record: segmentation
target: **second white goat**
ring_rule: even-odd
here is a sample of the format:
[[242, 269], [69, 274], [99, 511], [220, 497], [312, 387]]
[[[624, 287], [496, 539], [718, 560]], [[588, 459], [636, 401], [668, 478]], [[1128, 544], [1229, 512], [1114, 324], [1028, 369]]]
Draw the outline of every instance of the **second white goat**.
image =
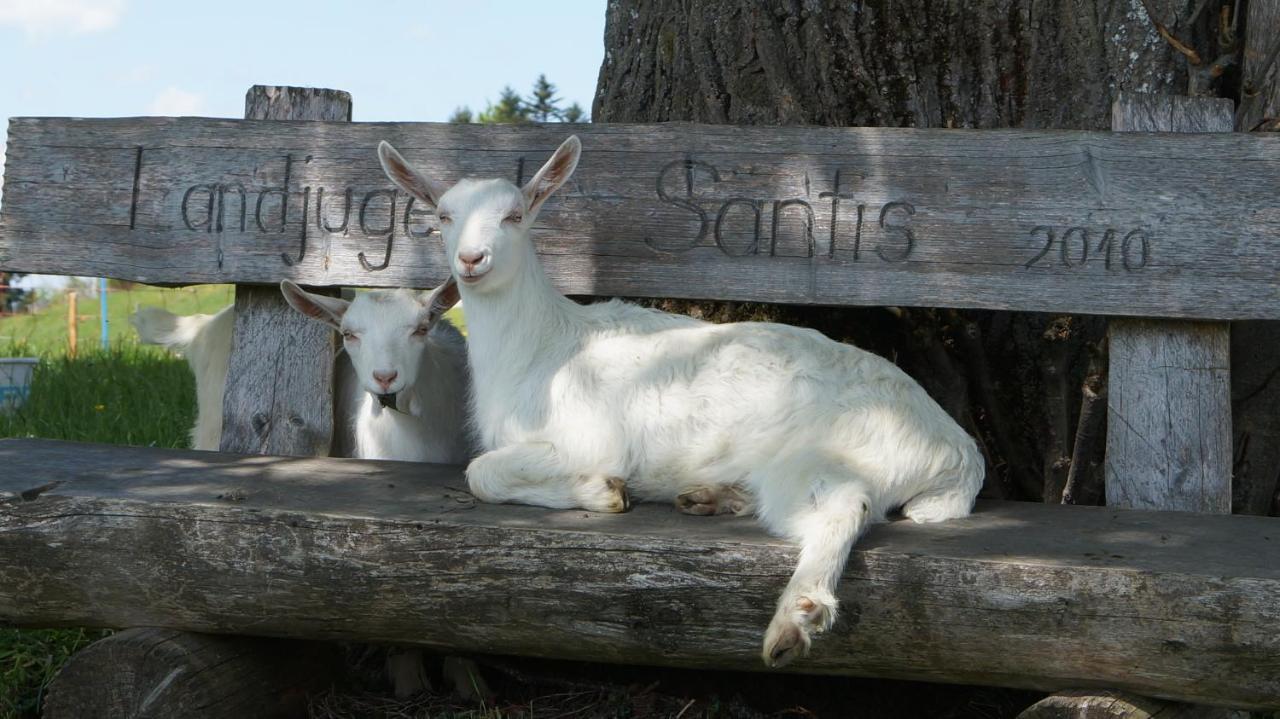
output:
[[[464, 464], [472, 454], [465, 421], [468, 374], [465, 339], [442, 315], [459, 299], [453, 280], [423, 295], [409, 290], [384, 290], [358, 294], [352, 301], [310, 293], [285, 280], [280, 289], [292, 307], [342, 333], [345, 352], [338, 356], [335, 371], [335, 429], [332, 456]], [[191, 432], [193, 449], [219, 450], [223, 420], [222, 405], [235, 319], [233, 305], [214, 315], [178, 316], [156, 307], [142, 307], [130, 318], [144, 342], [163, 345], [185, 354], [197, 381], [197, 421]]]
[[778, 667], [809, 651], [810, 635], [829, 628], [837, 613], [836, 587], [852, 545], [868, 525], [896, 508], [918, 523], [966, 516], [983, 481], [984, 463], [975, 443], [915, 381], [886, 359], [831, 340], [816, 331], [769, 323], [712, 324], [616, 301], [580, 306], [555, 291], [539, 263], [529, 231], [544, 201], [570, 178], [581, 154], [579, 140], [571, 136], [522, 189], [505, 180], [462, 180], [450, 188], [418, 173], [385, 141], [378, 149], [383, 168], [394, 183], [437, 212], [449, 262], [467, 309], [473, 388], [473, 421], [484, 452], [466, 469], [470, 490], [482, 500], [622, 512], [631, 497], [674, 503], [694, 515], [754, 510], [767, 529], [800, 544], [800, 558], [763, 639], [763, 660]]

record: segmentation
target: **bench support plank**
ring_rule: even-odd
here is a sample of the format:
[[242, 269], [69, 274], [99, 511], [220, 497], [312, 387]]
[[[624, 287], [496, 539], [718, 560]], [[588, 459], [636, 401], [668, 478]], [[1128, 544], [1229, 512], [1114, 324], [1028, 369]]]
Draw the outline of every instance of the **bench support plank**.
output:
[[[1116, 319], [1109, 324], [1110, 373], [1105, 481], [1108, 505], [1117, 507], [1231, 513], [1232, 458], [1229, 335], [1229, 323]], [[1231, 100], [1125, 94], [1113, 106], [1114, 131], [1231, 132], [1234, 120]]]
[[[156, 626], [204, 632], [413, 644], [438, 648], [617, 663], [760, 670], [759, 640], [796, 560], [796, 547], [765, 534], [750, 517], [685, 517], [666, 505], [645, 504], [618, 516], [478, 503], [466, 492], [461, 467], [323, 458], [247, 457], [216, 453], [85, 445], [36, 440], [2, 440], [1, 444], [0, 533], [0, 620], [23, 626]], [[1280, 519], [988, 501], [971, 517], [930, 526], [900, 521], [874, 527], [854, 550], [839, 587], [841, 618], [794, 670], [1056, 690], [1100, 686], [1175, 700], [1243, 707], [1280, 707]]]
[[[236, 453], [304, 456], [327, 455], [330, 449], [333, 432], [333, 401], [334, 343], [332, 330], [291, 310], [275, 286], [238, 285], [236, 289], [236, 319], [223, 406], [224, 423], [221, 450]], [[351, 121], [351, 95], [340, 91], [305, 88], [254, 86], [246, 94], [246, 119], [277, 120], [322, 120]]]

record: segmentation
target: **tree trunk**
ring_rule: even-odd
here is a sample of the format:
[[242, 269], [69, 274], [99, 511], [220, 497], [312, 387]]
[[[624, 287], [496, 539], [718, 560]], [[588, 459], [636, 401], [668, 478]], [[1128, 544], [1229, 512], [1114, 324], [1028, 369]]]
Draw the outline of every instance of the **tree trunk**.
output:
[[[1280, 410], [1280, 380], [1280, 322], [1255, 321], [1234, 323], [1231, 337], [1234, 446], [1233, 510], [1240, 513], [1280, 515]], [[1237, 131], [1280, 131], [1280, 34], [1276, 30], [1280, 17], [1280, 0], [1249, 0], [1242, 12], [1245, 31], [1240, 98], [1237, 114]]]
[[[1110, 129], [1110, 105], [1119, 91], [1179, 94], [1230, 91], [1230, 72], [1216, 80], [1207, 62], [1232, 48], [1219, 46], [1219, 0], [1132, 0], [1128, 2], [994, 0], [737, 3], [729, 0], [619, 0], [609, 5], [605, 35], [606, 52], [592, 113], [598, 122], [694, 121], [711, 123], [998, 128]], [[842, 310], [666, 302], [659, 305], [716, 320], [769, 319], [812, 327], [895, 359], [979, 439], [989, 462], [985, 496], [1066, 501], [1101, 501], [1103, 436], [1098, 399], [1105, 396], [1105, 320], [1093, 317], [904, 309]], [[1177, 45], [1200, 57], [1194, 67]]]

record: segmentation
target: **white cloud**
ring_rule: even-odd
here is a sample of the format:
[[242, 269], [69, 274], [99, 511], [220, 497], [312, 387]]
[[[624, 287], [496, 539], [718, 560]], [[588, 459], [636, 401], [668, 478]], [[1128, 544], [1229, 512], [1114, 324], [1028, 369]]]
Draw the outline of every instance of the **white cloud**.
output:
[[117, 25], [124, 10], [124, 0], [0, 0], [0, 27], [11, 26], [21, 29], [30, 37], [57, 35], [76, 35], [106, 31]]
[[198, 115], [203, 112], [205, 99], [203, 95], [171, 86], [160, 92], [147, 107], [147, 113], [151, 115], [164, 116], [183, 116]]

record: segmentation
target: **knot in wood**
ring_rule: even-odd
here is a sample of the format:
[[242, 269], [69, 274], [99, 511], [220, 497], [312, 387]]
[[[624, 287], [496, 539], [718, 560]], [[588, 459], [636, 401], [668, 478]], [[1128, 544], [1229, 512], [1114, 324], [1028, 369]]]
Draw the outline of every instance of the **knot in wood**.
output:
[[261, 436], [267, 433], [270, 427], [270, 419], [267, 414], [260, 412], [254, 414], [251, 419], [251, 425], [253, 430], [257, 435]]

